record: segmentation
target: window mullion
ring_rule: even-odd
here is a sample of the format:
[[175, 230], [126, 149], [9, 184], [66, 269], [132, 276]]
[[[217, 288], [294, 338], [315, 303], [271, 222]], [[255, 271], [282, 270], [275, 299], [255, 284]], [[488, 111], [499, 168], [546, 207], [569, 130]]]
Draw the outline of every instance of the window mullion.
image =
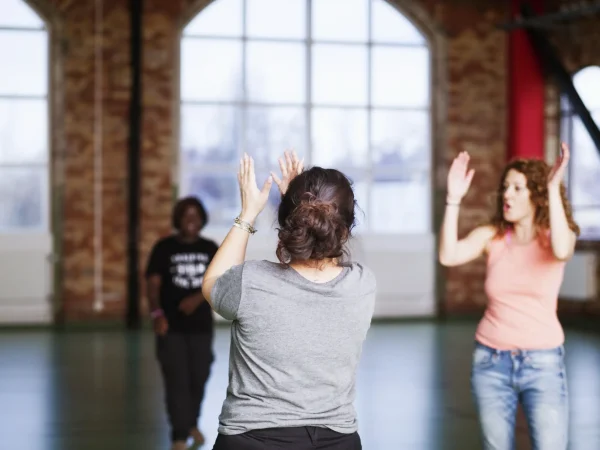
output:
[[306, 4], [307, 5], [306, 20], [306, 90], [305, 94], [306, 98], [305, 121], [305, 165], [312, 165], [313, 157], [312, 124], [312, 48], [313, 44], [312, 39], [312, 0], [308, 0]]
[[372, 132], [372, 45], [372, 0], [368, 0], [367, 27], [368, 31], [367, 42], [367, 159], [367, 173], [365, 174], [367, 190], [365, 210], [366, 215], [365, 219], [366, 223], [366, 228], [371, 231], [372, 225], [370, 221], [372, 207], [371, 206], [371, 197], [373, 178], [373, 165]]
[[241, 121], [240, 140], [241, 152], [240, 157], [248, 151], [246, 139], [248, 134], [247, 132], [248, 110], [248, 97], [247, 74], [247, 45], [248, 41], [247, 32], [247, 6], [247, 0], [242, 0], [242, 65], [241, 72], [242, 82]]

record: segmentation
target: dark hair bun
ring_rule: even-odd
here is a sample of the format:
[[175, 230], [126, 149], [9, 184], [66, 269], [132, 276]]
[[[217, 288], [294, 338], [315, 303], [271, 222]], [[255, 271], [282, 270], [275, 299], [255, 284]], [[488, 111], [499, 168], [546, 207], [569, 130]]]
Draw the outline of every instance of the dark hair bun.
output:
[[277, 250], [277, 255], [280, 261], [287, 262], [294, 260], [306, 260], [310, 259], [321, 260], [325, 258], [336, 258], [343, 255], [343, 247], [348, 237], [348, 230], [344, 219], [339, 213], [334, 204], [315, 201], [302, 201], [286, 219], [284, 226], [279, 229], [279, 242]]
[[322, 260], [328, 258], [338, 258], [346, 253], [345, 245], [351, 234], [355, 218], [354, 214], [355, 200], [350, 181], [340, 172], [334, 169], [325, 169], [318, 167], [313, 167], [294, 178], [290, 183], [279, 207], [278, 216], [279, 230], [279, 241], [276, 253], [280, 262], [287, 264], [293, 261]]

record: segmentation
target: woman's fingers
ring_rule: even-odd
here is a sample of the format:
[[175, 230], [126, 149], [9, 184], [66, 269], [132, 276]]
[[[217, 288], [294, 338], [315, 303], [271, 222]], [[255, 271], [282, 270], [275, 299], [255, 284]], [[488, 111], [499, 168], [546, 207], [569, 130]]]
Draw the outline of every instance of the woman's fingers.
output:
[[297, 171], [296, 174], [298, 175], [302, 173], [304, 166], [304, 157], [303, 159], [299, 161], [296, 171]]
[[270, 174], [277, 186], [281, 188], [282, 180], [274, 173], [276, 172], [271, 171]]
[[289, 151], [285, 151], [284, 154], [286, 162], [286, 164], [288, 172], [292, 172], [293, 173], [294, 166], [292, 156], [291, 156]]
[[287, 177], [288, 173], [286, 164], [283, 158], [281, 156], [278, 160], [282, 176], [283, 180], [284, 179]]
[[255, 170], [254, 167], [254, 161], [252, 157], [248, 156], [249, 161], [248, 172], [248, 182], [256, 184]]
[[247, 185], [249, 181], [250, 171], [250, 159], [248, 155], [249, 154], [244, 153], [244, 178], [243, 180], [245, 185]]

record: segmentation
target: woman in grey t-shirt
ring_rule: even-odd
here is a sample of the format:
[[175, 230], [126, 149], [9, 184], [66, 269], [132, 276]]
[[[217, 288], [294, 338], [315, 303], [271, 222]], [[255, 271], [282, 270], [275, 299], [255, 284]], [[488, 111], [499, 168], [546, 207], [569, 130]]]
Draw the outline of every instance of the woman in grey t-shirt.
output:
[[[253, 160], [245, 154], [238, 175], [242, 198], [242, 211], [206, 271], [202, 292], [215, 311], [232, 322], [229, 377], [229, 384], [219, 421], [219, 434], [213, 450], [245, 450], [274, 448], [358, 450], [362, 449], [354, 406], [356, 371], [374, 307], [376, 284], [374, 274], [361, 264], [341, 262], [345, 247], [355, 222], [355, 200], [350, 181], [338, 170], [315, 167], [305, 171], [295, 155], [286, 154], [281, 162], [282, 180], [272, 174], [260, 190], [256, 183]], [[248, 240], [255, 231], [252, 224], [265, 206], [273, 180], [280, 187], [282, 198], [278, 213], [278, 245], [276, 251], [279, 263], [264, 261], [244, 261]]]

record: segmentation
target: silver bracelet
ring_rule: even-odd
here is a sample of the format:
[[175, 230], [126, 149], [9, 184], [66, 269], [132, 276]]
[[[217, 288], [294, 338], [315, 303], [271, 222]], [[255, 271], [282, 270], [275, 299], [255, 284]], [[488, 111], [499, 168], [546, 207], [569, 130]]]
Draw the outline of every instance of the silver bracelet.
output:
[[234, 221], [234, 226], [235, 226], [247, 232], [252, 235], [256, 233], [257, 230], [249, 223], [241, 220], [239, 216]]
[[457, 202], [451, 202], [447, 196], [446, 199], [446, 205], [449, 206], [460, 206], [461, 202], [460, 200]]

